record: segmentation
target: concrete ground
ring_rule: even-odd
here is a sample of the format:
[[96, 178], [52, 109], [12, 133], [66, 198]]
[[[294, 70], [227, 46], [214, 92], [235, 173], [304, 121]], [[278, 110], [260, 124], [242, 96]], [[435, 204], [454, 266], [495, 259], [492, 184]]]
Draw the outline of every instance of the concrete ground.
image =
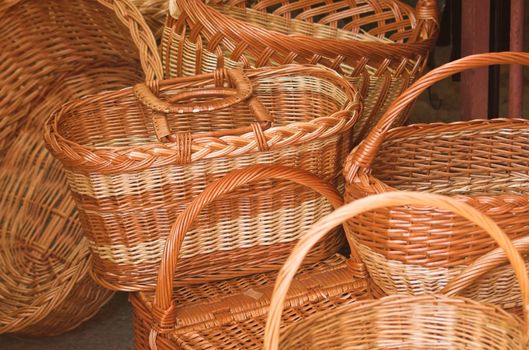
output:
[[[110, 303], [106, 305], [98, 315], [75, 330], [61, 336], [45, 338], [28, 338], [9, 335], [0, 335], [0, 350], [97, 350], [101, 349], [110, 350], [126, 350], [133, 349], [131, 312], [126, 293], [118, 293]], [[459, 119], [459, 84], [449, 79], [434, 86], [431, 90], [431, 95], [423, 94], [415, 106], [410, 118], [411, 122], [453, 121]], [[437, 48], [435, 55], [435, 64], [439, 65], [447, 61], [449, 53], [448, 48]], [[524, 114], [529, 116], [529, 78], [526, 73], [526, 91], [525, 95]], [[502, 95], [502, 104], [500, 115], [507, 115], [506, 104], [507, 96], [504, 88]]]

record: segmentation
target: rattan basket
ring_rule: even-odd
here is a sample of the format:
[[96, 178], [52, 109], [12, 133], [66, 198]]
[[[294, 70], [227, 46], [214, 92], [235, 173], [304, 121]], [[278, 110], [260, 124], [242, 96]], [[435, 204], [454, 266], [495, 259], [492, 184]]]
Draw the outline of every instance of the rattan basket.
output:
[[145, 77], [140, 62], [140, 55], [144, 58], [147, 79], [153, 79], [161, 75], [161, 65], [152, 36], [138, 11], [126, 0], [88, 1], [26, 1], [3, 1], [0, 7], [0, 25], [3, 35], [0, 45], [0, 80], [3, 92], [0, 101], [0, 154], [2, 158], [0, 169], [0, 333], [16, 333], [30, 335], [55, 335], [74, 328], [97, 312], [113, 294], [96, 285], [89, 276], [89, 243], [83, 238], [74, 201], [68, 192], [66, 178], [59, 163], [49, 153], [42, 138], [42, 126], [53, 110], [68, 100], [103, 91], [121, 88], [143, 81]]
[[[207, 187], [178, 217], [173, 226], [167, 242], [157, 280], [156, 292], [142, 292], [131, 294], [130, 299], [134, 308], [136, 349], [149, 349], [149, 340], [152, 345], [151, 349], [181, 349], [262, 349], [264, 327], [274, 281], [277, 276], [276, 272], [263, 273], [229, 280], [173, 288], [173, 276], [180, 265], [179, 253], [189, 228], [199, 212], [215, 199], [228, 194], [238, 188], [263, 179], [283, 179], [298, 183], [316, 190], [336, 207], [342, 204], [341, 197], [334, 187], [310, 173], [289, 167], [257, 165], [230, 173]], [[371, 291], [370, 284], [363, 265], [357, 260], [347, 260], [342, 256], [336, 255], [322, 261], [306, 265], [295, 278], [293, 291], [288, 296], [288, 309], [283, 318], [285, 324], [295, 323], [313, 313], [361, 299], [370, 298], [375, 291]], [[275, 196], [281, 200], [281, 193]]]
[[[324, 218], [301, 239], [279, 273], [270, 306], [264, 340], [266, 350], [285, 349], [467, 349], [527, 349], [529, 335], [527, 322], [529, 277], [523, 259], [507, 236], [491, 219], [469, 205], [442, 195], [414, 192], [392, 192], [366, 197], [345, 205]], [[280, 337], [281, 316], [286, 295], [291, 282], [307, 251], [322, 237], [333, 228], [347, 220], [353, 221], [356, 215], [383, 208], [407, 206], [437, 208], [459, 215], [488, 233], [506, 253], [518, 279], [522, 291], [525, 322], [495, 305], [481, 303], [474, 300], [453, 295], [471, 284], [491, 267], [478, 259], [446, 286], [445, 294], [431, 294], [419, 296], [392, 295], [373, 301], [363, 301], [318, 312], [306, 319], [287, 328]]]
[[[232, 170], [254, 164], [277, 164], [297, 166], [338, 185], [343, 160], [350, 146], [348, 133], [359, 115], [359, 96], [349, 84], [333, 71], [313, 66], [291, 65], [277, 68], [265, 68], [245, 73], [235, 70], [219, 70], [209, 74], [139, 85], [120, 91], [98, 95], [68, 104], [52, 117], [48, 123], [46, 139], [52, 151], [65, 167], [72, 192], [81, 214], [81, 220], [93, 252], [94, 276], [106, 288], [129, 291], [153, 289], [165, 238], [177, 214], [209, 183]], [[300, 233], [332, 208], [311, 190], [293, 184], [268, 180], [243, 188], [237, 196], [224, 198], [202, 214], [186, 239], [182, 252], [182, 262], [175, 277], [179, 284], [199, 283], [277, 269]], [[332, 235], [310, 256], [313, 262], [334, 254], [343, 242], [341, 238]]]
[[[396, 117], [422, 92], [434, 83], [463, 70], [495, 64], [529, 64], [529, 53], [492, 53], [470, 56], [447, 64], [430, 72], [418, 81], [396, 100], [367, 139], [351, 154], [344, 168], [346, 179], [346, 202], [374, 194], [397, 190], [412, 190], [449, 195], [463, 203], [468, 203], [491, 217], [512, 239], [527, 235], [527, 222], [529, 218], [529, 169], [527, 161], [529, 154], [529, 121], [512, 119], [485, 120], [439, 124], [412, 125], [388, 131]], [[476, 258], [495, 248], [494, 241], [475, 226], [446, 211], [405, 206], [362, 214], [346, 225], [350, 239], [356, 246], [367, 266], [373, 279], [387, 294], [400, 293], [420, 294], [439, 291], [447, 281]], [[508, 268], [491, 271], [490, 279], [496, 283], [484, 283], [464, 296], [511, 307], [519, 298]]]
[[353, 131], [355, 140], [360, 140], [399, 94], [422, 73], [430, 50], [435, 42], [438, 26], [438, 9], [436, 0], [419, 0], [416, 9], [396, 0], [357, 0], [353, 1], [285, 0], [216, 0], [205, 2], [201, 0], [170, 0], [171, 17], [167, 21], [162, 40], [162, 56], [166, 77], [189, 75], [210, 71], [219, 67], [260, 67], [293, 63], [314, 64], [318, 63], [336, 70], [350, 80], [364, 98], [364, 113]]

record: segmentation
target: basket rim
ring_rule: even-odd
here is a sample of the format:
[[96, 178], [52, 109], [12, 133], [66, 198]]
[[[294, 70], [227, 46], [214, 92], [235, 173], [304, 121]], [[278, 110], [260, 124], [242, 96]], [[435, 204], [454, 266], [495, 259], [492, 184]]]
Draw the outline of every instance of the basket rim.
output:
[[[415, 41], [407, 43], [387, 42], [389, 43], [352, 41], [346, 39], [316, 38], [303, 34], [289, 35], [257, 26], [241, 20], [223, 14], [212, 6], [204, 4], [200, 4], [203, 13], [198, 14], [201, 18], [201, 23], [207, 21], [209, 25], [214, 25], [217, 31], [222, 31], [225, 36], [248, 39], [252, 37], [252, 42], [264, 43], [272, 39], [268, 36], [273, 33], [274, 41], [281, 42], [282, 47], [286, 48], [290, 51], [295, 51], [299, 54], [309, 51], [314, 52], [317, 47], [320, 55], [331, 57], [341, 55], [348, 57], [358, 57], [368, 55], [371, 60], [375, 59], [381, 62], [391, 58], [416, 60], [418, 56], [424, 56], [428, 54], [435, 40], [437, 30], [430, 30], [425, 38], [420, 38]], [[412, 7], [399, 1], [390, 1], [393, 5], [397, 3], [402, 7], [410, 8], [409, 14], [413, 32], [420, 33], [422, 29], [416, 16], [416, 10]], [[245, 33], [234, 35], [233, 28], [240, 30], [245, 30]], [[181, 8], [181, 15], [190, 16], [186, 9]], [[172, 4], [178, 0], [170, 0], [170, 9]], [[173, 15], [169, 15], [170, 19], [174, 19]], [[430, 20], [436, 22], [435, 17]], [[215, 16], [222, 19], [215, 19]]]
[[[398, 127], [390, 130], [384, 139], [384, 143], [402, 138], [413, 137], [419, 137], [430, 134], [437, 135], [444, 132], [454, 132], [454, 133], [466, 131], [470, 132], [474, 131], [478, 132], [483, 130], [490, 131], [499, 130], [508, 128], [515, 129], [529, 129], [529, 120], [518, 118], [499, 118], [490, 120], [481, 120], [461, 121], [450, 123], [421, 123]], [[390, 186], [371, 173], [372, 168], [368, 169], [360, 169], [357, 175], [354, 177], [352, 182], [346, 179], [346, 186], [354, 186], [369, 195], [386, 192], [401, 191], [396, 187]], [[514, 200], [518, 203], [522, 200], [529, 202], [529, 194], [522, 194], [506, 193], [508, 194], [490, 195], [485, 195], [445, 194], [454, 199], [480, 207], [484, 205], [489, 206], [491, 197], [496, 201], [501, 201], [510, 203]], [[431, 210], [426, 207], [404, 206], [414, 210]], [[352, 162], [346, 162], [343, 171], [345, 175], [351, 166]], [[358, 148], [351, 152], [348, 158], [353, 159]], [[367, 180], [359, 181], [362, 177]], [[373, 183], [377, 185], [367, 185]]]
[[[44, 138], [49, 149], [67, 167], [71, 166], [77, 169], [97, 170], [102, 173], [113, 173], [123, 171], [114, 169], [117, 164], [127, 164], [127, 170], [139, 170], [178, 163], [175, 159], [175, 143], [164, 143], [157, 141], [144, 145], [128, 147], [103, 147], [95, 149], [67, 139], [59, 133], [59, 125], [65, 114], [89, 104], [131, 96], [133, 87], [129, 87], [121, 90], [104, 92], [69, 102], [53, 113], [48, 120], [45, 126]], [[358, 119], [362, 108], [361, 96], [350, 83], [329, 68], [295, 64], [291, 65], [248, 70], [248, 77], [258, 80], [262, 78], [309, 76], [328, 81], [344, 92], [346, 97], [345, 104], [332, 114], [328, 116], [317, 117], [309, 121], [296, 122], [283, 126], [272, 127], [263, 131], [267, 143], [271, 151], [324, 139], [341, 134], [352, 128]], [[255, 135], [252, 131], [241, 135], [196, 138], [191, 141], [192, 149], [191, 162], [206, 159], [240, 156], [259, 152]], [[169, 88], [179, 86], [178, 81], [185, 78], [176, 78], [158, 82], [160, 86], [165, 85]], [[200, 81], [212, 78], [215, 73], [207, 73], [193, 77]]]

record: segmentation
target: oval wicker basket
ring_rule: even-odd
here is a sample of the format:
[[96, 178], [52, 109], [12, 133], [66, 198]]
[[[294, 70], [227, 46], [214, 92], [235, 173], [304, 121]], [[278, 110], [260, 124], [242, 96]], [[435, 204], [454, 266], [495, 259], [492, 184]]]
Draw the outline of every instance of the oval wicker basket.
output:
[[42, 138], [42, 127], [46, 118], [65, 101], [106, 90], [114, 90], [145, 80], [140, 61], [142, 56], [147, 79], [160, 77], [161, 67], [153, 37], [138, 11], [127, 0], [73, 1], [66, 0], [40, 1], [3, 1], [0, 7], [0, 26], [3, 36], [0, 46], [0, 80], [4, 94], [0, 100], [0, 153], [3, 157], [0, 167], [0, 273], [0, 333], [16, 333], [28, 335], [55, 335], [74, 328], [93, 315], [109, 300], [113, 293], [96, 285], [88, 274], [90, 260], [88, 242], [83, 238], [74, 201], [68, 192], [66, 178], [59, 163], [49, 153]]
[[171, 15], [167, 21], [162, 40], [162, 54], [166, 77], [192, 75], [213, 70], [219, 67], [262, 67], [293, 63], [314, 64], [318, 63], [331, 68], [343, 75], [361, 92], [364, 103], [364, 112], [354, 129], [355, 140], [360, 140], [376, 122], [392, 101], [411, 83], [421, 75], [426, 63], [429, 51], [433, 47], [438, 29], [438, 15], [437, 0], [419, 0], [416, 9], [396, 0], [357, 0], [353, 1], [293, 0], [286, 1], [282, 0], [215, 0], [205, 3], [201, 0], [170, 0]]
[[[49, 120], [45, 138], [51, 150], [65, 167], [72, 192], [81, 214], [81, 219], [93, 253], [94, 277], [107, 288], [129, 291], [153, 289], [165, 238], [177, 214], [209, 183], [232, 170], [254, 164], [274, 164], [291, 165], [308, 170], [337, 185], [343, 160], [350, 146], [348, 132], [357, 119], [360, 107], [359, 96], [349, 84], [333, 71], [315, 66], [290, 65], [247, 72], [223, 70], [208, 74], [138, 85], [133, 88], [86, 98], [66, 105]], [[204, 212], [186, 239], [182, 252], [182, 260], [175, 278], [178, 284], [200, 283], [278, 269], [293, 243], [304, 229], [332, 208], [311, 191], [292, 184], [269, 180], [239, 190], [239, 195], [221, 200]], [[310, 256], [313, 262], [336, 253], [342, 243], [342, 237], [331, 236]], [[280, 192], [282, 200], [275, 199]]]
[[[529, 168], [527, 162], [529, 155], [529, 121], [512, 119], [485, 120], [439, 124], [413, 125], [389, 130], [397, 116], [422, 92], [434, 83], [463, 70], [495, 64], [529, 64], [529, 53], [492, 53], [471, 56], [449, 63], [430, 72], [419, 80], [396, 100], [373, 131], [349, 157], [344, 168], [346, 179], [346, 202], [377, 193], [399, 190], [412, 190], [449, 195], [461, 202], [470, 204], [495, 220], [512, 239], [527, 235], [527, 222], [529, 218]], [[356, 245], [374, 280], [387, 294], [402, 293], [419, 294], [439, 291], [455, 275], [476, 258], [495, 248], [494, 241], [475, 226], [446, 211], [406, 206], [366, 213], [347, 223], [346, 228], [351, 241]], [[468, 292], [467, 297], [511, 307], [520, 300], [514, 280], [508, 268], [492, 271], [489, 277], [493, 283], [483, 283]]]
[[[277, 276], [276, 271], [203, 284], [173, 287], [173, 276], [179, 265], [179, 253], [189, 228], [198, 215], [208, 204], [241, 188], [262, 179], [283, 179], [306, 186], [325, 198], [336, 208], [342, 205], [342, 199], [334, 186], [307, 172], [291, 167], [257, 165], [232, 172], [211, 184], [187, 206], [174, 222], [166, 244], [154, 292], [144, 292], [132, 293], [130, 297], [135, 317], [135, 337], [137, 349], [149, 349], [149, 341], [154, 349], [180, 349], [262, 349], [265, 322], [274, 282]], [[298, 322], [309, 315], [333, 306], [351, 303], [357, 300], [371, 298], [373, 294], [365, 268], [358, 260], [346, 259], [338, 254], [319, 262], [305, 265], [296, 277], [294, 290], [288, 297], [288, 310], [283, 319], [286, 324]]]
[[[347, 204], [325, 217], [301, 239], [279, 273], [271, 303], [264, 339], [266, 350], [287, 349], [489, 349], [526, 349], [528, 344], [529, 278], [523, 259], [507, 236], [491, 219], [469, 205], [438, 194], [411, 192], [393, 192], [366, 197]], [[396, 206], [402, 207], [406, 206], [436, 208], [456, 214], [484, 230], [505, 252], [516, 274], [523, 296], [524, 321], [495, 305], [481, 303], [467, 298], [451, 296], [471, 284], [490, 268], [490, 264], [478, 259], [446, 286], [447, 295], [433, 294], [418, 296], [392, 295], [373, 301], [362, 301], [319, 312], [302, 321], [291, 326], [280, 336], [280, 324], [285, 298], [293, 277], [309, 249], [330, 230], [347, 220], [352, 221], [358, 215], [369, 211]]]

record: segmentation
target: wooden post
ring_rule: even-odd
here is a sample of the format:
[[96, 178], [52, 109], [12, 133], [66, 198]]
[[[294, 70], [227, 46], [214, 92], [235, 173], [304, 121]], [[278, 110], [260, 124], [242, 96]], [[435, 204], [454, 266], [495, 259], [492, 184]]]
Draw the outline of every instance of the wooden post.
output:
[[[462, 57], [473, 54], [487, 52], [489, 51], [490, 13], [490, 0], [462, 0], [462, 28], [461, 53]], [[461, 75], [461, 119], [465, 120], [474, 119], [487, 119], [488, 115], [488, 67], [469, 71], [464, 71]]]
[[[523, 94], [523, 84], [522, 65], [510, 65], [509, 84], [509, 116], [514, 118], [522, 116]], [[524, 12], [524, 0], [511, 0], [510, 34], [510, 51], [523, 51], [523, 34]]]

